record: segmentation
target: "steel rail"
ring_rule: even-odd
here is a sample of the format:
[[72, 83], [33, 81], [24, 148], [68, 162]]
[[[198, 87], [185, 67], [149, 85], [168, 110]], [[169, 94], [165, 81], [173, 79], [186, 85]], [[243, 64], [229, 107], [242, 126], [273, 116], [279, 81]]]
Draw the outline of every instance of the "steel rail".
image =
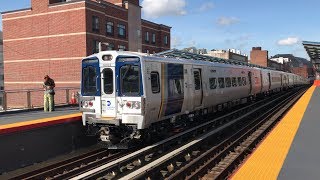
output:
[[109, 152], [111, 151], [106, 149], [102, 148], [101, 148], [69, 159], [55, 163], [45, 167], [14, 177], [11, 179], [26, 179], [24, 180], [33, 179], [52, 179], [56, 178], [61, 179], [68, 178], [73, 176], [84, 171], [97, 166], [104, 162], [104, 163], [109, 162], [117, 158], [122, 154], [118, 151], [114, 152]]

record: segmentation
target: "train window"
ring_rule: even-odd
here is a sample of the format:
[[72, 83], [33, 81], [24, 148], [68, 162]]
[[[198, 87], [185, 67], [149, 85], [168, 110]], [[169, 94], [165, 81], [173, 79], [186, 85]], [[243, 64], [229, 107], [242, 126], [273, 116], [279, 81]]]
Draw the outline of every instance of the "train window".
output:
[[231, 87], [231, 78], [227, 77], [226, 80], [226, 87]]
[[218, 78], [219, 89], [220, 88], [224, 88], [225, 87], [224, 82], [224, 78]]
[[238, 85], [241, 86], [242, 86], [243, 82], [242, 84], [242, 78], [240, 77], [238, 77]]
[[170, 79], [169, 82], [169, 95], [170, 97], [174, 96], [178, 96], [183, 95], [182, 79]]
[[121, 82], [120, 85], [122, 95], [126, 95], [131, 96], [140, 95], [140, 70], [139, 66], [127, 64], [120, 68], [120, 78]]
[[242, 77], [243, 86], [246, 86], [246, 78], [244, 77]]
[[92, 66], [88, 66], [84, 68], [83, 67], [82, 78], [83, 76], [82, 83], [82, 90], [83, 94], [92, 96], [93, 94], [94, 96], [97, 90], [96, 84], [97, 78], [96, 68]]
[[195, 90], [200, 90], [201, 88], [201, 87], [200, 72], [198, 71], [194, 71], [194, 78], [195, 86]]
[[107, 68], [103, 70], [103, 78], [102, 76], [103, 81], [104, 93], [107, 94], [113, 94], [113, 70], [109, 68]]
[[183, 93], [182, 84], [181, 86], [182, 82], [181, 84], [181, 79], [175, 79], [174, 82], [175, 80], [176, 90], [179, 95], [181, 95]]
[[155, 93], [159, 93], [160, 91], [160, 87], [159, 76], [158, 72], [151, 72], [151, 84], [152, 92]]
[[217, 87], [216, 78], [209, 78], [210, 88], [211, 89], [216, 89]]
[[236, 77], [233, 77], [232, 80], [232, 87], [236, 87], [237, 85], [237, 81]]

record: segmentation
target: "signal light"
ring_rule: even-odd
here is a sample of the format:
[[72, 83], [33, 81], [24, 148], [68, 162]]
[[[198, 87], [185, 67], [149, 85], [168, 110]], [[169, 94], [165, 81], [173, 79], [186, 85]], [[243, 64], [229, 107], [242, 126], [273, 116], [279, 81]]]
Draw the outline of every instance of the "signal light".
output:
[[88, 104], [91, 108], [93, 106], [93, 102], [90, 101]]
[[131, 108], [132, 104], [129, 100], [126, 104], [127, 107], [130, 108]]

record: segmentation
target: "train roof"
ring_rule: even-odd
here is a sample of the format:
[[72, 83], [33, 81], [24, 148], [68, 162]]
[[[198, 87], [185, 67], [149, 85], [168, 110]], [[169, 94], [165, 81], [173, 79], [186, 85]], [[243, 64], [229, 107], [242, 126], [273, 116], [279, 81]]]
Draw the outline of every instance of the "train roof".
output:
[[[150, 54], [137, 52], [127, 51], [102, 51], [98, 53], [88, 56], [88, 58], [93, 57], [100, 57], [100, 59], [103, 55], [110, 54], [116, 57], [117, 56], [139, 56], [142, 60], [143, 61], [148, 60], [160, 62], [175, 63], [188, 64], [211, 65], [213, 65], [219, 67], [228, 67], [241, 68], [256, 69], [270, 71], [277, 71], [277, 70], [267, 68], [254, 65], [249, 65], [251, 64], [241, 62], [237, 62], [233, 60], [225, 60], [213, 57], [201, 55], [198, 55], [191, 53], [175, 50], [168, 50], [170, 51], [165, 51], [160, 53], [154, 54]], [[278, 73], [279, 72], [290, 74], [294, 74], [288, 72], [278, 71]], [[196, 58], [198, 57], [199, 61], [192, 58]]]
[[125, 51], [102, 51], [98, 53], [97, 53], [87, 57], [87, 58], [94, 57], [100, 57], [100, 59], [103, 55], [110, 54], [114, 56], [130, 56], [134, 55], [135, 56], [139, 56], [142, 60], [143, 61], [149, 60], [150, 61], [161, 62], [174, 63], [189, 64], [208, 65], [212, 65], [220, 67], [233, 67], [240, 68], [238, 67], [245, 68], [250, 68], [259, 69], [256, 67], [251, 67], [239, 64], [239, 65], [234, 64], [217, 62], [211, 61], [198, 60], [175, 57], [169, 57], [156, 54], [150, 54], [137, 52]]

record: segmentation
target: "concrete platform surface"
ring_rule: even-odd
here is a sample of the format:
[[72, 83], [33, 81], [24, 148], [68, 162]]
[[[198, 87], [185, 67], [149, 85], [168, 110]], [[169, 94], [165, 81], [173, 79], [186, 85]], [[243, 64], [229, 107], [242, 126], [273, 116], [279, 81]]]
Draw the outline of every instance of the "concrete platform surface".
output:
[[254, 151], [231, 177], [231, 179], [236, 180], [241, 179], [245, 180], [268, 179], [320, 179], [318, 174], [320, 169], [319, 161], [320, 143], [316, 143], [320, 138], [320, 117], [320, 104], [320, 87], [312, 86], [307, 91], [286, 114], [283, 118]]
[[57, 107], [55, 111], [51, 112], [43, 112], [42, 110], [30, 111], [25, 111], [21, 112], [17, 111], [17, 112], [4, 113], [0, 113], [0, 125], [4, 125], [11, 124], [15, 123], [22, 122], [30, 121], [38, 119], [48, 118], [67, 115], [78, 113], [79, 113], [79, 107]]

